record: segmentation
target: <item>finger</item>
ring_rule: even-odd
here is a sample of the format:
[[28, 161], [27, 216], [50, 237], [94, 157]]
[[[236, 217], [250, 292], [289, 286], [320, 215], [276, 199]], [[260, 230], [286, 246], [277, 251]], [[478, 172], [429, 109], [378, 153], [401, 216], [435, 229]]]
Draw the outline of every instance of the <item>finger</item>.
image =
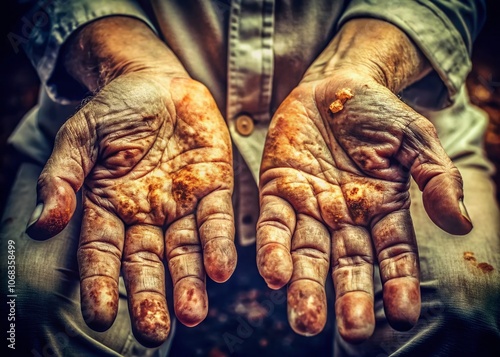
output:
[[462, 178], [458, 170], [450, 160], [440, 143], [434, 126], [426, 119], [422, 117], [409, 125], [409, 147], [404, 146], [400, 154], [400, 160], [409, 167], [412, 175], [423, 194], [423, 202], [428, 215], [435, 224], [444, 230], [452, 234], [467, 234], [473, 228], [463, 201], [463, 189]]
[[203, 251], [204, 265], [206, 271], [210, 278], [217, 282], [223, 282], [230, 278], [236, 266], [237, 257], [236, 249], [234, 243], [234, 220], [231, 196], [230, 190], [221, 190], [212, 192], [201, 200], [198, 206], [196, 216], [197, 225], [199, 230], [199, 236]]
[[371, 237], [364, 227], [347, 225], [334, 232], [332, 236], [332, 274], [336, 296], [335, 309], [337, 324], [340, 335], [347, 341], [353, 343], [362, 342], [373, 334], [375, 326], [373, 280], [373, 255]]
[[391, 326], [398, 330], [408, 330], [415, 325], [419, 317], [421, 300], [420, 293], [418, 256], [416, 240], [412, 222], [409, 210], [401, 210], [390, 213], [374, 225], [372, 229], [372, 237], [375, 247], [379, 263], [381, 279], [383, 284], [383, 297], [385, 313]]
[[77, 256], [79, 267], [81, 286], [81, 305], [83, 317], [88, 326], [98, 331], [105, 331], [111, 326], [116, 317], [118, 306], [118, 283], [123, 245], [124, 230], [123, 223], [115, 216], [94, 203], [88, 199], [84, 199], [82, 223], [79, 246]]
[[150, 347], [157, 347], [166, 340], [170, 331], [170, 321], [165, 294], [165, 271], [162, 259], [164, 252], [164, 241], [163, 232], [160, 227], [142, 224], [129, 226], [126, 232], [123, 261], [123, 274], [128, 296], [128, 301], [134, 335], [143, 345]]
[[295, 230], [296, 220], [295, 211], [288, 202], [276, 196], [264, 196], [261, 201], [260, 216], [257, 225], [256, 239], [257, 259], [257, 266], [260, 274], [264, 279], [269, 287], [273, 289], [278, 289], [284, 286], [290, 281], [293, 270], [293, 265], [290, 252], [291, 248], [291, 240], [292, 234]]
[[76, 193], [82, 185], [85, 177], [92, 165], [91, 150], [93, 146], [83, 114], [79, 112], [62, 126], [56, 137], [53, 151], [38, 180], [37, 189], [37, 206], [33, 212], [27, 227], [27, 232], [33, 239], [47, 239], [59, 233], [68, 223], [76, 208]]
[[288, 319], [293, 330], [300, 334], [308, 336], [315, 335], [322, 331], [326, 323], [327, 311], [325, 284], [330, 265], [329, 255], [330, 251], [330, 235], [327, 229], [319, 222], [313, 218], [300, 214], [297, 221], [297, 225], [293, 236], [291, 250], [293, 265], [293, 273], [288, 290]]
[[167, 230], [165, 237], [166, 245], [166, 256], [174, 288], [174, 310], [178, 319], [186, 326], [195, 326], [201, 322], [206, 318], [208, 311], [208, 299], [206, 290], [205, 275], [201, 245], [197, 231], [196, 223], [194, 214], [180, 219], [172, 223]]

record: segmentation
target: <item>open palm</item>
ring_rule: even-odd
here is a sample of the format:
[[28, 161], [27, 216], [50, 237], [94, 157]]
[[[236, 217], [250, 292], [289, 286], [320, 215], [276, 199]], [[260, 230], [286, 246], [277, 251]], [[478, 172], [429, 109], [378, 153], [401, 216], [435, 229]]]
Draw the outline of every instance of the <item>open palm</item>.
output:
[[80, 268], [82, 311], [88, 324], [96, 330], [105, 330], [112, 324], [117, 313], [119, 273], [122, 269], [129, 296], [129, 308], [136, 337], [145, 345], [158, 345], [168, 337], [170, 322], [165, 296], [164, 258], [166, 257], [174, 285], [174, 308], [180, 321], [191, 326], [201, 322], [207, 314], [208, 304], [205, 283], [205, 272], [218, 283], [227, 280], [235, 268], [234, 225], [231, 197], [233, 186], [232, 158], [230, 138], [224, 121], [207, 89], [189, 78], [174, 78], [155, 73], [130, 73], [119, 77], [110, 83], [61, 128], [56, 139], [54, 151], [39, 179], [38, 200], [44, 204], [42, 215], [29, 232], [33, 237], [46, 238], [60, 231], [67, 223], [75, 208], [75, 192], [83, 185], [83, 217], [78, 258]]
[[[293, 330], [306, 335], [321, 332], [326, 321], [326, 306], [325, 281], [331, 266], [336, 296], [335, 310], [340, 334], [348, 341], [359, 342], [369, 337], [375, 327], [373, 281], [373, 264], [378, 263], [383, 284], [384, 306], [388, 320], [396, 329], [408, 329], [417, 321], [420, 311], [420, 300], [417, 244], [409, 210], [410, 203], [409, 188], [411, 174], [423, 191], [426, 210], [435, 223], [451, 233], [466, 234], [472, 227], [461, 211], [462, 184], [460, 175], [442, 149], [432, 124], [403, 103], [386, 88], [371, 80], [350, 74], [341, 74], [327, 79], [300, 84], [281, 105], [272, 120], [264, 151], [260, 179], [261, 210], [257, 234], [257, 259], [260, 272], [270, 287], [279, 288], [288, 283], [288, 315]], [[338, 92], [346, 87], [355, 95], [346, 102], [343, 109], [334, 114], [328, 109]]]

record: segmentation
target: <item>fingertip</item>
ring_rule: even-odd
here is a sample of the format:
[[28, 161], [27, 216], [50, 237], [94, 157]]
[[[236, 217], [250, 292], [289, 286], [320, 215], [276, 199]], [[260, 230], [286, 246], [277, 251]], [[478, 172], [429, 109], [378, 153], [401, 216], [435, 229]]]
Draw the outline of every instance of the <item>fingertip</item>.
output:
[[411, 329], [417, 322], [419, 318], [421, 306], [420, 288], [419, 279], [407, 277], [402, 277], [400, 278], [395, 278], [388, 281], [384, 284], [383, 291], [384, 308], [388, 322], [395, 329], [399, 331], [406, 331]]
[[87, 325], [94, 330], [100, 332], [108, 330], [113, 323], [116, 317], [118, 309], [118, 286], [116, 282], [110, 278], [94, 277], [85, 278], [81, 283], [81, 305], [82, 315]]
[[327, 314], [326, 295], [324, 288], [319, 283], [308, 280], [298, 280], [289, 285], [287, 297], [288, 318], [291, 328], [297, 333], [304, 336], [312, 336], [316, 335], [322, 331], [326, 323]]
[[466, 212], [465, 205], [461, 204], [453, 199], [447, 199], [438, 201], [434, 199], [430, 195], [426, 195], [424, 190], [424, 206], [427, 213], [434, 224], [443, 230], [454, 235], [467, 235], [473, 228], [472, 222], [468, 214], [462, 212]]
[[137, 294], [133, 299], [129, 299], [129, 308], [133, 317], [132, 327], [134, 335], [139, 342], [146, 347], [157, 347], [166, 341], [170, 333], [171, 323], [165, 299], [162, 297], [157, 298], [152, 297], [149, 293], [146, 292]]
[[208, 299], [204, 282], [197, 278], [191, 277], [187, 277], [187, 278], [180, 280], [176, 285], [174, 289], [174, 308], [176, 315], [180, 322], [189, 327], [194, 327], [203, 321], [206, 317], [208, 313]]
[[140, 344], [148, 348], [155, 348], [161, 346], [167, 339], [170, 333], [170, 321], [168, 327], [164, 326], [158, 326], [155, 331], [154, 335], [144, 335], [139, 331], [134, 328], [133, 329], [134, 336]]
[[343, 339], [350, 343], [357, 344], [362, 342], [369, 338], [373, 333], [375, 328], [375, 321], [373, 297], [365, 292], [359, 291], [354, 291], [348, 293], [337, 299], [335, 306], [338, 330]]
[[274, 243], [270, 243], [261, 247], [257, 253], [257, 265], [260, 274], [270, 288], [275, 290], [280, 289], [288, 283], [292, 277], [293, 269], [293, 265], [292, 258], [289, 251], [279, 244]]
[[204, 264], [207, 275], [216, 282], [222, 283], [228, 280], [232, 275], [236, 267], [237, 259], [237, 255], [236, 248], [233, 241], [230, 239], [225, 237], [221, 237], [210, 240], [206, 243], [203, 249]]
[[62, 231], [66, 226], [70, 220], [76, 208], [76, 196], [74, 190], [67, 184], [62, 183], [54, 189], [52, 194], [41, 194], [43, 200], [39, 202], [34, 209], [26, 228], [26, 232], [32, 239], [39, 240], [45, 240], [54, 236]]
[[456, 235], [466, 235], [472, 230], [473, 224], [461, 199], [457, 199], [453, 197], [437, 198], [431, 191], [426, 189], [423, 195], [423, 199], [424, 207], [429, 217], [438, 227], [451, 234]]

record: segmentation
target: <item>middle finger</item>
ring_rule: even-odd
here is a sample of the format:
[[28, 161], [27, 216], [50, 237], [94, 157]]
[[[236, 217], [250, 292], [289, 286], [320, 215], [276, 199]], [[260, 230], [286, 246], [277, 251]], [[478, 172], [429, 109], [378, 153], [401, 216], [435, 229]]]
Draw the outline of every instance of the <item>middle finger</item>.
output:
[[341, 336], [346, 340], [354, 343], [363, 341], [372, 335], [375, 326], [373, 282], [373, 252], [369, 234], [363, 226], [346, 225], [333, 232], [332, 239], [332, 274], [336, 296], [335, 307], [338, 329]]
[[129, 309], [131, 313], [133, 330], [137, 339], [146, 346], [158, 346], [166, 340], [170, 331], [170, 317], [168, 312], [165, 294], [165, 270], [162, 261], [164, 246], [162, 228], [144, 224], [138, 224], [129, 227], [126, 232], [122, 269], [129, 298]]

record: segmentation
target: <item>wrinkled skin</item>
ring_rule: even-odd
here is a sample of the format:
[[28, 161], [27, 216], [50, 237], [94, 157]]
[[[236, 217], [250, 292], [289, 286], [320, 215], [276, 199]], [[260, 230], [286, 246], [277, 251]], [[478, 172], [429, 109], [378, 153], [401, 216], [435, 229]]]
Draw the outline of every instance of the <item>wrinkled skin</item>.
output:
[[173, 78], [157, 73], [139, 72], [121, 75], [101, 91], [61, 128], [56, 139], [54, 151], [39, 179], [38, 200], [44, 204], [42, 216], [27, 230], [32, 237], [47, 238], [62, 230], [72, 215], [76, 205], [75, 192], [83, 185], [83, 216], [78, 258], [80, 268], [82, 313], [90, 327], [102, 331], [110, 327], [117, 313], [119, 273], [122, 269], [129, 296], [129, 308], [135, 336], [146, 346], [160, 345], [169, 335], [170, 323], [165, 295], [164, 257], [168, 263], [174, 286], [174, 309], [179, 320], [190, 327], [206, 318], [208, 303], [205, 282], [205, 272], [215, 281], [222, 282], [228, 279], [235, 268], [234, 225], [231, 197], [233, 186], [232, 155], [229, 135], [224, 121], [207, 89], [189, 78]]
[[[373, 265], [378, 262], [383, 285], [383, 301], [388, 321], [395, 329], [404, 330], [411, 328], [417, 321], [420, 311], [419, 273], [417, 244], [410, 214], [409, 180], [411, 174], [422, 191], [426, 211], [437, 225], [453, 234], [465, 234], [473, 227], [459, 204], [463, 194], [461, 176], [441, 147], [433, 125], [402, 102], [390, 91], [370, 78], [358, 76], [352, 73], [334, 73], [330, 78], [300, 84], [281, 105], [272, 119], [263, 156], [260, 185], [261, 213], [257, 229], [257, 260], [260, 273], [272, 289], [288, 285], [288, 313], [291, 326], [298, 334], [311, 335], [319, 333], [325, 325], [327, 304], [324, 286], [330, 267], [332, 272], [336, 296], [335, 310], [339, 332], [349, 342], [360, 342], [372, 335], [375, 326], [373, 280]], [[349, 88], [355, 96], [346, 101], [342, 110], [334, 114], [328, 110], [338, 90]]]

